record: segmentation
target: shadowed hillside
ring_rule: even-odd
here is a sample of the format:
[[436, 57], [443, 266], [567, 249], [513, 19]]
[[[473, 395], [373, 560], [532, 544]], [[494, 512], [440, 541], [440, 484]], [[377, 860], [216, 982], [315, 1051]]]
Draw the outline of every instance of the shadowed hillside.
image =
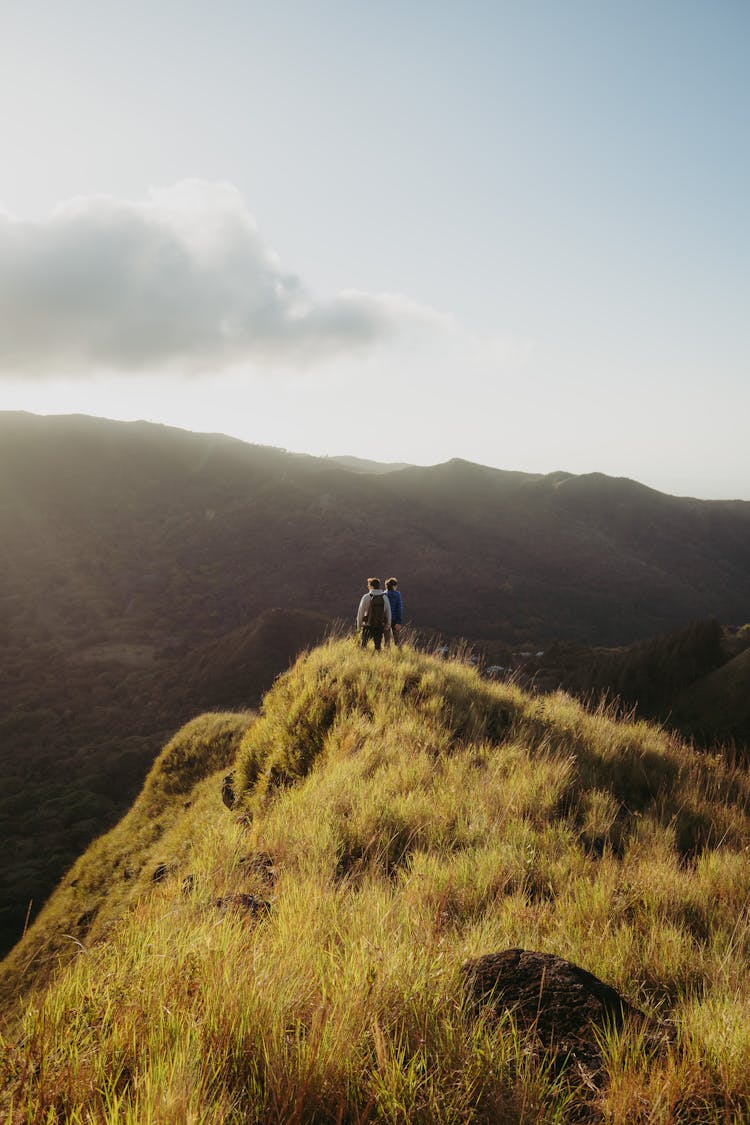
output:
[[[504, 656], [507, 670], [520, 683], [539, 692], [561, 688], [589, 702], [604, 699], [627, 712], [636, 711], [639, 716], [656, 720], [707, 747], [724, 745], [746, 762], [750, 756], [750, 663], [748, 659], [750, 627], [722, 627], [716, 620], [697, 621], [679, 630], [620, 648], [599, 648], [567, 642], [555, 642], [544, 651], [513, 662], [513, 657]], [[485, 666], [493, 661], [484, 657]]]
[[[54, 948], [63, 954], [59, 974], [28, 1009], [6, 1009], [14, 1027], [5, 1042], [0, 1107], [10, 1122], [193, 1120], [216, 1123], [360, 1120], [526, 1122], [739, 1121], [750, 1096], [750, 1059], [747, 898], [750, 889], [750, 792], [747, 775], [643, 723], [623, 723], [586, 711], [567, 696], [539, 697], [481, 680], [474, 668], [402, 649], [373, 657], [348, 640], [318, 647], [275, 683], [257, 719], [207, 716], [177, 736], [156, 765], [130, 815], [83, 856], [5, 967], [5, 995], [29, 980]], [[514, 947], [554, 954], [583, 967], [620, 992], [638, 1020], [620, 1031], [602, 1029], [585, 1061], [544, 1052], [535, 1030], [472, 1008], [465, 991], [464, 960]], [[234, 810], [221, 804], [221, 779], [234, 748]]]
[[746, 760], [747, 748], [750, 744], [750, 647], [723, 666], [698, 680], [676, 698], [672, 708], [672, 720], [684, 730], [701, 741], [719, 739], [727, 743], [735, 745]]

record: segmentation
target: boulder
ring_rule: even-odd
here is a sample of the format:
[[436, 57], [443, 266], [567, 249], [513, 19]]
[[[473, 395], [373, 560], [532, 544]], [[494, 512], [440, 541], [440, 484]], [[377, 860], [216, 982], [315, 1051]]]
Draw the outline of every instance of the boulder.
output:
[[471, 1006], [497, 1018], [510, 1014], [521, 1031], [533, 1036], [552, 1060], [559, 1064], [569, 1061], [581, 1064], [589, 1077], [593, 1077], [602, 1067], [601, 1032], [608, 1028], [620, 1030], [627, 1024], [642, 1030], [651, 1038], [650, 1022], [645, 1015], [632, 1006], [613, 988], [582, 968], [553, 954], [511, 948], [467, 961], [462, 967], [463, 980]]

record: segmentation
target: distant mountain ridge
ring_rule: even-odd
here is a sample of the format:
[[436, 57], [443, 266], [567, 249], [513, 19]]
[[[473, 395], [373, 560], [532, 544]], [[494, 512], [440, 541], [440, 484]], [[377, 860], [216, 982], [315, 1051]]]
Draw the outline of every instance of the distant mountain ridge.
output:
[[152, 635], [217, 636], [274, 605], [348, 618], [368, 573], [396, 573], [401, 579], [408, 615], [419, 624], [469, 636], [514, 640], [559, 637], [594, 643], [625, 643], [711, 615], [728, 622], [744, 621], [750, 601], [750, 501], [708, 501], [671, 497], [632, 481], [603, 475], [529, 474], [496, 470], [457, 459], [429, 468], [410, 467], [380, 474], [353, 472], [330, 460], [142, 423], [116, 423], [78, 416], [53, 418], [0, 414], [0, 554], [14, 592], [43, 607], [56, 631], [89, 616], [106, 633], [114, 622], [136, 642]]
[[353, 471], [359, 472], [380, 474], [392, 472], [411, 467], [408, 462], [380, 462], [352, 456], [341, 455], [329, 458], [338, 464]]

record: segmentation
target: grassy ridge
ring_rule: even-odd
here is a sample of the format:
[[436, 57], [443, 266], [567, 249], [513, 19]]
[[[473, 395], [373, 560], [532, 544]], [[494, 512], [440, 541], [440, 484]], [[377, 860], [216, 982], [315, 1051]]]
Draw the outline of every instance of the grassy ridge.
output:
[[[1, 1105], [9, 1122], [258, 1122], [335, 1121], [450, 1122], [484, 1121], [740, 1122], [750, 1111], [750, 983], [748, 979], [750, 876], [750, 781], [719, 758], [703, 757], [647, 724], [618, 723], [563, 696], [535, 699], [510, 686], [487, 684], [470, 667], [403, 650], [374, 655], [342, 640], [314, 650], [278, 681], [240, 742], [234, 773], [240, 816], [224, 813], [218, 795], [220, 774], [204, 771], [161, 842], [172, 868], [158, 885], [146, 879], [101, 942], [91, 941], [40, 999], [24, 1010], [22, 1036], [6, 1044]], [[465, 957], [518, 945], [556, 953], [598, 974], [650, 1015], [673, 1022], [676, 1043], [655, 1057], [627, 1036], [605, 1044], [610, 1080], [601, 1091], [581, 1085], [574, 1074], [556, 1073], [512, 1027], [467, 1018], [459, 973]], [[271, 899], [271, 913], [262, 919], [225, 902], [239, 891]]]

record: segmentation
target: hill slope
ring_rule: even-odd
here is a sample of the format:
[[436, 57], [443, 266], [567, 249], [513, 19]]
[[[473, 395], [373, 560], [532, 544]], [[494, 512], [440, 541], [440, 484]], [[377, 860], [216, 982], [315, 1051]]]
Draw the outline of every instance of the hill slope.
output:
[[92, 839], [117, 821], [142, 786], [146, 774], [171, 731], [202, 710], [241, 709], [257, 706], [276, 675], [286, 670], [299, 652], [321, 641], [332, 623], [324, 616], [303, 611], [269, 609], [249, 624], [233, 630], [220, 640], [203, 641], [186, 652], [181, 644], [172, 651], [123, 642], [76, 645], [72, 642], [52, 652], [29, 645], [24, 660], [8, 661], [0, 688], [0, 957], [19, 939], [29, 907], [33, 918], [63, 874]]
[[[218, 748], [210, 725], [196, 730], [187, 778], [181, 779], [177, 753], [169, 786], [162, 763], [139, 800], [142, 810], [172, 809], [157, 852], [164, 878], [145, 878], [157, 854], [126, 821], [82, 858], [75, 877], [78, 887], [129, 841], [142, 883], [124, 900], [122, 865], [99, 882], [96, 928], [66, 952], [67, 965], [23, 1016], [23, 1035], [6, 1043], [0, 1106], [15, 1121], [362, 1121], [739, 1121], [750, 1096], [750, 1006], [748, 900], [750, 892], [750, 784], [746, 775], [644, 724], [624, 724], [587, 712], [566, 696], [538, 697], [480, 680], [474, 669], [402, 649], [375, 658], [345, 640], [314, 650], [277, 682], [239, 741], [235, 765], [236, 810], [221, 806], [219, 770], [242, 727], [223, 719], [232, 737]], [[559, 953], [613, 985], [653, 1020], [670, 1020], [671, 1033], [650, 1049], [639, 1035], [605, 1036], [602, 1073], [585, 1075], [573, 1064], [551, 1069], [529, 1035], [471, 1012], [462, 994], [462, 959], [511, 946]], [[15, 979], [30, 955], [54, 938], [37, 923], [12, 958]], [[68, 881], [48, 905], [59, 932], [76, 920]]]
[[35, 988], [47, 981], [60, 960], [68, 959], [84, 941], [99, 938], [122, 912], [142, 895], [161, 866], [165, 838], [170, 840], [170, 849], [175, 849], [174, 839], [206, 776], [225, 769], [233, 761], [240, 738], [253, 718], [248, 714], [206, 714], [190, 722], [168, 743], [154, 763], [141, 792], [128, 813], [114, 829], [94, 842], [67, 874], [36, 922], [0, 968], [0, 999], [5, 1003], [23, 989]]
[[675, 700], [672, 709], [672, 720], [697, 739], [714, 738], [746, 747], [750, 744], [750, 647], [723, 666], [695, 682]]
[[351, 472], [332, 459], [319, 459], [149, 424], [0, 413], [0, 897], [0, 951], [20, 932], [30, 899], [36, 909], [77, 852], [123, 811], [167, 735], [199, 709], [252, 706], [293, 654], [322, 636], [327, 618], [351, 619], [367, 573], [400, 575], [408, 619], [450, 635], [544, 646], [552, 637], [594, 644], [625, 644], [711, 614], [727, 622], [745, 621], [750, 600], [750, 504], [694, 501], [665, 496], [630, 481], [557, 473], [546, 476], [494, 470], [460, 461], [384, 473]]

